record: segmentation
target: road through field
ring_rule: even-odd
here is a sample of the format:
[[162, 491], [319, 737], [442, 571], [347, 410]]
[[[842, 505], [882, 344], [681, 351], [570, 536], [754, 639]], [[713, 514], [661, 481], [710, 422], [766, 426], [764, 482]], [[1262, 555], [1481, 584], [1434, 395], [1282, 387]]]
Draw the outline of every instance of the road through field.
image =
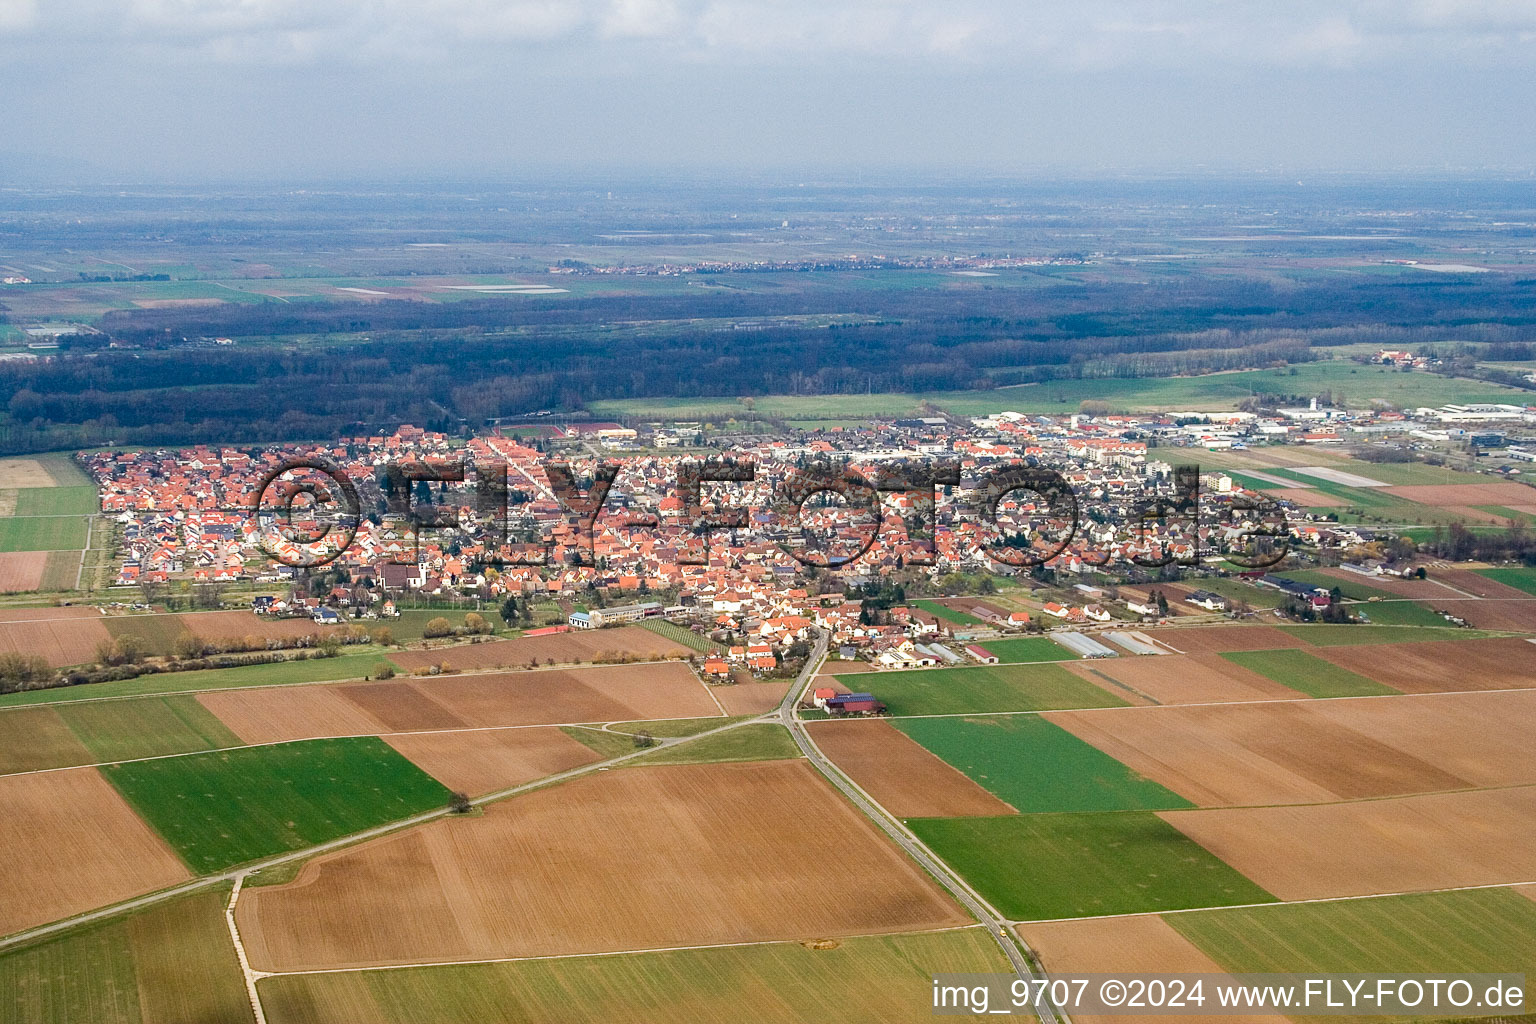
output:
[[[985, 925], [1008, 957], [1018, 975], [1032, 983], [1045, 981], [1043, 970], [1039, 972], [1020, 948], [1007, 921], [984, 901], [944, 863], [935, 857], [897, 821], [867, 797], [827, 760], [809, 736], [804, 724], [794, 713], [801, 695], [818, 672], [827, 651], [827, 633], [818, 630], [814, 649], [798, 678], [779, 706], [777, 714], [780, 721], [791, 733], [803, 754], [856, 808], [873, 822]], [[1057, 1024], [1058, 1018], [1053, 1007], [1043, 1001], [1034, 1008], [1042, 1024]]]

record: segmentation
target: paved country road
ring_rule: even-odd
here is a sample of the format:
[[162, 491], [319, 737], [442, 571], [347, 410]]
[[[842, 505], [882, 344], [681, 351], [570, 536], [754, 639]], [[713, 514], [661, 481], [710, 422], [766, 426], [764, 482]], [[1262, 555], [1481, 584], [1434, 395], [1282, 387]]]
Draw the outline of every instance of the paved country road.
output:
[[[819, 670], [827, 651], [827, 634], [818, 630], [816, 643], [806, 665], [779, 706], [778, 716], [782, 724], [789, 729], [800, 749], [810, 762], [864, 814], [878, 826], [978, 919], [982, 922], [1002, 948], [1019, 976], [1032, 982], [1044, 980], [1044, 972], [1033, 967], [1005, 920], [946, 865], [935, 857], [896, 819], [876, 804], [828, 761], [811, 739], [803, 723], [795, 714], [795, 708], [802, 694]], [[1034, 1009], [1043, 1024], [1054, 1024], [1061, 1019], [1054, 1007], [1043, 1003]]]

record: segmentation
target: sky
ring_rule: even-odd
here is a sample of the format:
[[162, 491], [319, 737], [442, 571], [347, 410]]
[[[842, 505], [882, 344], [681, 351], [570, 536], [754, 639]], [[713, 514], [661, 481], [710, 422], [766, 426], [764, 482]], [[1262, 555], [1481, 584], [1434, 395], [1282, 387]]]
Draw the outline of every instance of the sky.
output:
[[498, 176], [605, 168], [739, 172], [975, 174], [1501, 170], [1524, 173], [1536, 167], [1536, 0], [559, 0], [0, 0], [0, 180], [70, 170], [111, 179], [155, 181]]

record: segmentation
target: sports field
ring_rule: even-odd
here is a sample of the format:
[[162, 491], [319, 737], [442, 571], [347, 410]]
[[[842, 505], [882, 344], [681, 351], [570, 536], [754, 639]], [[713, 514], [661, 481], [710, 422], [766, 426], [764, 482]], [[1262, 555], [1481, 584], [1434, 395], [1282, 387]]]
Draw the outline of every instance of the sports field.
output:
[[1190, 802], [1162, 786], [1140, 776], [1110, 756], [1037, 715], [896, 719], [896, 726], [921, 745], [1021, 812], [1091, 811], [1188, 807]]
[[210, 873], [245, 862], [321, 843], [367, 828], [446, 805], [450, 791], [376, 737], [364, 737], [240, 749], [115, 765], [101, 771], [195, 872]]
[[1091, 814], [1034, 814], [981, 818], [911, 819], [908, 826], [1011, 920], [1039, 920], [1272, 901], [1269, 894], [1148, 811]]
[[60, 936], [0, 954], [0, 1019], [27, 1024], [156, 1024], [161, 1021], [185, 1024], [241, 1024], [252, 1020], [252, 1012], [223, 914], [230, 887], [219, 886], [161, 903], [140, 912], [72, 930]]
[[931, 973], [998, 973], [1011, 969], [994, 941], [979, 927], [930, 933], [846, 938], [816, 949], [814, 943], [776, 943], [602, 957], [561, 958], [507, 963], [267, 978], [258, 987], [271, 1024], [416, 1024], [423, 1021], [473, 1021], [479, 1024], [521, 1024], [528, 1021], [560, 1021], [569, 1024], [609, 1024], [620, 1021], [668, 1020], [699, 1024], [740, 1019], [745, 1006], [754, 1024], [792, 1024], [828, 1020], [857, 1024], [929, 1020]]
[[1311, 697], [1322, 698], [1394, 694], [1396, 690], [1350, 671], [1300, 649], [1284, 649], [1270, 651], [1230, 652], [1221, 656], [1233, 663]]
[[1065, 708], [1118, 706], [1127, 702], [1056, 664], [1007, 664], [1003, 665], [898, 671], [837, 677], [839, 682], [851, 690], [871, 692], [887, 705], [892, 715], [908, 715], [1032, 711]]

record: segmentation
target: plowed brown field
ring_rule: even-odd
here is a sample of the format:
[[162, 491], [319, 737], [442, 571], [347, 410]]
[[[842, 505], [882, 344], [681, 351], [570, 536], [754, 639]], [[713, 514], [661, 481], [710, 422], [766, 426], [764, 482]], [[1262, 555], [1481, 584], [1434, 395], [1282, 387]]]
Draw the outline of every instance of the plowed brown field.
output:
[[1147, 634], [1177, 652], [1189, 654], [1200, 654], [1305, 647], [1304, 643], [1273, 627], [1264, 625], [1234, 625], [1230, 626], [1198, 626], [1186, 628], [1145, 630]]
[[46, 707], [22, 707], [0, 711], [0, 775], [41, 769], [94, 763], [97, 759], [90, 754], [55, 709]]
[[0, 552], [0, 592], [16, 592], [37, 590], [40, 586], [50, 553], [45, 551], [30, 552], [18, 551], [16, 552]]
[[386, 742], [452, 790], [475, 796], [522, 784], [599, 760], [599, 754], [555, 728], [525, 728], [517, 729], [408, 734], [386, 737]]
[[6, 868], [0, 872], [0, 934], [7, 934], [79, 913], [186, 880], [191, 874], [175, 855], [128, 806], [96, 769], [84, 768], [0, 779], [0, 848], [6, 851]]
[[1421, 693], [1500, 689], [1536, 686], [1536, 645], [1519, 638], [1492, 638], [1461, 641], [1438, 641], [1402, 644], [1347, 646], [1313, 649], [1312, 653], [1340, 666], [1407, 693]]
[[[1074, 974], [1093, 973], [1116, 974], [1224, 973], [1221, 967], [1157, 915], [1020, 925], [1017, 931], [1038, 955], [1047, 974]], [[1073, 1013], [1072, 1021], [1093, 1024], [1146, 1023], [1142, 1016]], [[1274, 1024], [1276, 1017], [1223, 1015], [1220, 1020], [1237, 1024]]]
[[1016, 810], [883, 720], [820, 721], [809, 726], [810, 735], [826, 756], [880, 804], [897, 817], [954, 817], [1016, 814]]
[[720, 703], [728, 715], [759, 714], [774, 710], [794, 680], [775, 681], [740, 683], [728, 686], [711, 687], [710, 692]]
[[198, 694], [197, 700], [247, 744], [256, 744], [335, 736], [369, 735], [387, 732], [383, 725], [344, 696], [336, 686], [301, 685], [277, 688], [237, 689]]
[[343, 627], [320, 625], [306, 618], [274, 619], [245, 611], [195, 612], [178, 616], [181, 626], [196, 636], [210, 642], [242, 641], [250, 635], [264, 640], [291, 640], [314, 635], [322, 635], [337, 631]]
[[[441, 821], [316, 858], [286, 885], [248, 891], [237, 911], [252, 965], [265, 971], [561, 954], [919, 930], [965, 923], [968, 919], [930, 880], [802, 761], [639, 768], [595, 775], [489, 806], [482, 817]], [[858, 885], [821, 885], [817, 878], [830, 869]]]
[[[1473, 783], [1409, 753], [1390, 731], [1403, 718], [1325, 715], [1316, 710], [1320, 702], [1275, 702], [1224, 706], [1146, 708], [1046, 713], [1046, 718], [1191, 801], [1206, 806], [1318, 802], [1471, 788]], [[1461, 723], [1472, 730], [1459, 736], [1459, 746], [1476, 749], [1476, 716]], [[1365, 724], [1374, 725], [1382, 735], [1367, 734]], [[1374, 701], [1354, 700], [1355, 709]]]
[[525, 668], [534, 659], [542, 663], [572, 664], [590, 662], [600, 653], [623, 654], [648, 660], [695, 653], [651, 631], [637, 627], [627, 626], [609, 629], [572, 631], [568, 633], [534, 637], [522, 637], [454, 647], [399, 652], [389, 657], [406, 672], [447, 662], [455, 670], [506, 668], [513, 669]]
[[438, 677], [359, 684], [322, 684], [223, 691], [198, 695], [201, 702], [247, 743], [259, 743], [344, 735], [358, 735], [450, 729], [719, 716], [720, 710], [703, 684], [681, 663], [647, 664]]
[[57, 482], [44, 466], [35, 459], [0, 459], [0, 489], [33, 488], [56, 486]]
[[1528, 881], [1536, 877], [1536, 794], [1536, 787], [1518, 788], [1298, 806], [1162, 812], [1158, 815], [1281, 900], [1327, 898]]
[[110, 639], [99, 614], [94, 608], [81, 606], [70, 607], [11, 609], [0, 612], [0, 651], [13, 651], [41, 656], [52, 666], [57, 667], [82, 664], [96, 660], [97, 645]]
[[1513, 503], [1530, 503], [1536, 495], [1536, 490], [1521, 483], [1495, 482], [1484, 484], [1415, 485], [1383, 487], [1382, 492], [1413, 502], [1433, 506], [1507, 505]]
[[1296, 700], [1304, 695], [1212, 654], [1153, 657], [1124, 657], [1064, 665], [1068, 670], [1118, 695], [1126, 695], [1106, 679], [1113, 680], [1161, 704], [1171, 704], [1263, 700]]

